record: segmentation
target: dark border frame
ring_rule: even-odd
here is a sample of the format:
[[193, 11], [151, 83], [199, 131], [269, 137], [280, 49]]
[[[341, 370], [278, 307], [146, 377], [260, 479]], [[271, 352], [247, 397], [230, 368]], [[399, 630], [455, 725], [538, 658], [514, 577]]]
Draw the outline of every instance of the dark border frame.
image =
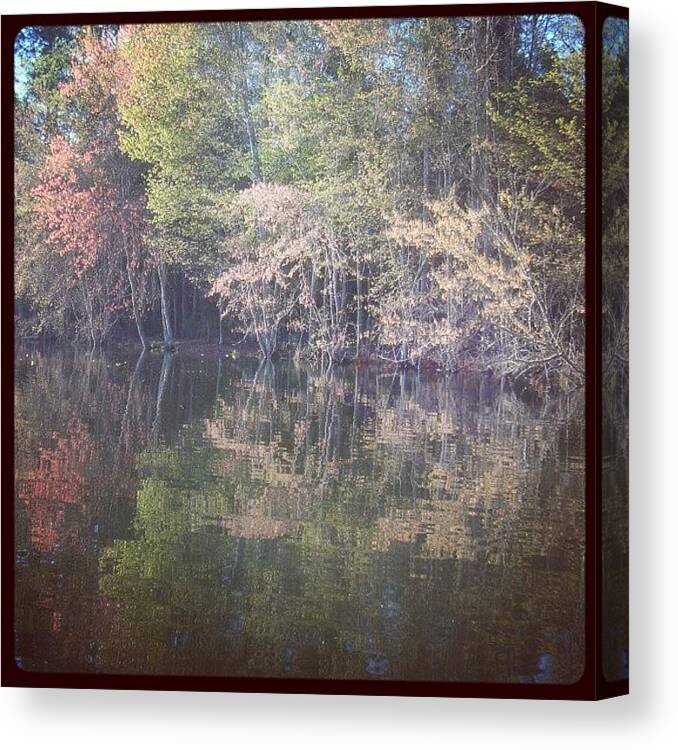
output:
[[[628, 19], [628, 9], [597, 2], [521, 2], [459, 5], [432, 5], [332, 8], [130, 12], [14, 15], [2, 17], [1, 40], [2, 78], [2, 252], [1, 351], [5, 361], [2, 365], [2, 516], [2, 687], [31, 687], [166, 690], [325, 694], [596, 700], [628, 693], [628, 680], [606, 682], [602, 667], [602, 575], [601, 392], [601, 184], [601, 44], [603, 23], [607, 17]], [[586, 154], [585, 281], [586, 309], [585, 382], [585, 668], [579, 681], [570, 685], [408, 681], [338, 680], [330, 679], [39, 673], [21, 670], [14, 660], [14, 388], [14, 278], [13, 249], [14, 227], [14, 38], [23, 27], [33, 25], [83, 25], [97, 23], [173, 23], [185, 22], [392, 18], [402, 17], [527, 15], [534, 14], [576, 14], [585, 27], [585, 150]]]

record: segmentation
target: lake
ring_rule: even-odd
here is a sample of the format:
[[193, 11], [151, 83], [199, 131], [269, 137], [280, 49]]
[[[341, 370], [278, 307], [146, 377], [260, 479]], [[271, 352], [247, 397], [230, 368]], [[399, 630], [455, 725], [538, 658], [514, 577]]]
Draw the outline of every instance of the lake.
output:
[[374, 367], [337, 367], [324, 372], [283, 360], [266, 366], [238, 355], [190, 354], [86, 353], [70, 347], [16, 349], [16, 661], [28, 671], [553, 683], [574, 683], [582, 673], [584, 656], [584, 485], [583, 392], [555, 398], [487, 378], [426, 376]]

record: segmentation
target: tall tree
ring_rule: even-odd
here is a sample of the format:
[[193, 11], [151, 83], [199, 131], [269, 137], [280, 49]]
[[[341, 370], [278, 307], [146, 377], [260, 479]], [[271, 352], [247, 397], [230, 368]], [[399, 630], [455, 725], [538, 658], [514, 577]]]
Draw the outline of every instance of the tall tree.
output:
[[68, 109], [68, 127], [65, 134], [53, 136], [34, 192], [38, 224], [47, 232], [46, 241], [60, 254], [70, 259], [73, 286], [78, 304], [75, 313], [83, 319], [93, 346], [107, 337], [123, 310], [130, 308], [142, 346], [147, 347], [142, 318], [149, 301], [148, 274], [149, 262], [142, 236], [145, 200], [138, 170], [118, 147], [116, 86], [124, 72], [111, 31], [99, 36], [88, 29], [81, 37], [73, 54], [69, 80], [60, 87]]

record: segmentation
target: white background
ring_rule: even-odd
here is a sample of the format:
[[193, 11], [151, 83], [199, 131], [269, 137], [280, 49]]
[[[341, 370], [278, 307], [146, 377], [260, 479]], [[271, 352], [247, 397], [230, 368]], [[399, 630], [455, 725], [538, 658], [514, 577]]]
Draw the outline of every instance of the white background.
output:
[[[212, 747], [339, 748], [502, 748], [663, 748], [678, 741], [678, 703], [673, 687], [678, 681], [678, 634], [676, 565], [678, 542], [677, 494], [675, 484], [678, 456], [676, 394], [678, 390], [678, 364], [676, 360], [678, 280], [678, 166], [676, 162], [678, 69], [678, 3], [674, 0], [631, 0], [631, 173], [632, 215], [631, 226], [631, 549], [631, 696], [595, 703], [220, 694], [4, 689], [0, 693], [0, 732], [5, 747], [58, 749], [146, 747], [167, 750]], [[277, 2], [193, 0], [59, 0], [1, 0], [2, 13], [102, 11], [381, 4], [378, 0], [360, 2], [283, 0]]]

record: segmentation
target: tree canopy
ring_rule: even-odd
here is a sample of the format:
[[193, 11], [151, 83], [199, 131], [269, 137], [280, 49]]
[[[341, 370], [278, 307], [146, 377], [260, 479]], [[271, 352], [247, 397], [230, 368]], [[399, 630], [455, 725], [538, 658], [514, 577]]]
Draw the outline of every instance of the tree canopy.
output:
[[16, 280], [18, 333], [88, 338], [96, 347], [110, 338], [137, 334], [144, 348], [150, 338], [212, 340], [249, 343], [267, 359], [285, 351], [326, 363], [377, 356], [402, 366], [466, 369], [544, 378], [559, 384], [580, 381], [583, 369], [584, 159], [583, 28], [569, 15], [519, 16], [103, 26], [24, 29], [15, 47], [20, 73], [16, 88]]

